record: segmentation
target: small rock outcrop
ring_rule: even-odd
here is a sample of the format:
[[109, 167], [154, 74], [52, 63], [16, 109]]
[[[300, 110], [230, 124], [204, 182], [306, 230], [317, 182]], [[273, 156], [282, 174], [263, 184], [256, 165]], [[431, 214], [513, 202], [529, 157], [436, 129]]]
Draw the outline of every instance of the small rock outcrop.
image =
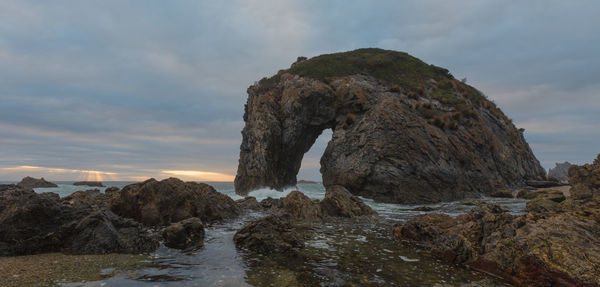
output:
[[405, 53], [378, 49], [360, 49], [355, 51], [320, 56], [300, 62], [270, 78], [265, 78], [249, 88], [244, 117], [245, 124], [235, 185], [237, 194], [245, 195], [251, 190], [263, 187], [279, 189], [295, 185], [303, 156], [310, 148], [324, 129], [333, 129], [333, 135], [321, 159], [321, 170], [325, 187], [341, 185], [353, 194], [385, 202], [404, 203], [426, 203], [455, 200], [501, 189], [520, 186], [526, 179], [545, 180], [545, 172], [533, 154], [523, 135], [503, 113], [480, 92], [456, 79], [445, 69], [429, 65]]
[[279, 204], [279, 208], [290, 215], [296, 220], [309, 221], [315, 221], [321, 219], [323, 216], [319, 203], [312, 200], [310, 198], [299, 191], [293, 191], [285, 197], [280, 200]]
[[104, 187], [104, 186], [101, 182], [97, 181], [77, 181], [79, 182], [74, 182], [73, 185], [78, 186], [82, 186], [99, 187]]
[[326, 193], [324, 198], [320, 203], [321, 209], [326, 215], [334, 217], [344, 217], [349, 218], [376, 214], [377, 213], [364, 203], [357, 197], [352, 194], [342, 186], [331, 186], [326, 189]]
[[163, 230], [162, 234], [165, 246], [177, 249], [195, 249], [203, 246], [204, 242], [205, 233], [202, 221], [198, 218], [192, 217], [173, 224]]
[[281, 253], [295, 254], [299, 249], [304, 247], [304, 243], [303, 239], [296, 231], [293, 227], [289, 216], [283, 216], [271, 215], [252, 222], [248, 224], [238, 231], [234, 236], [234, 241], [237, 247], [264, 254]]
[[19, 188], [24, 189], [42, 188], [53, 187], [57, 187], [57, 185], [51, 182], [45, 180], [43, 177], [39, 179], [27, 176], [27, 177], [23, 178], [17, 185]]
[[235, 201], [223, 194], [218, 192], [211, 186], [206, 184], [193, 182], [184, 182], [176, 178], [169, 178], [161, 181], [150, 179], [141, 183], [137, 183], [126, 186], [121, 190], [114, 193], [111, 202], [111, 210], [124, 217], [131, 218], [147, 226], [165, 226], [192, 217], [196, 217], [207, 223], [232, 218], [239, 215], [240, 211]]
[[512, 215], [497, 205], [489, 204], [482, 204], [467, 214], [461, 215], [455, 218], [442, 214], [428, 214], [395, 227], [392, 232], [395, 238], [422, 246], [431, 251], [434, 256], [449, 262], [470, 266], [505, 278], [520, 286], [600, 286], [600, 156], [591, 164], [571, 167], [569, 171], [569, 181], [572, 185], [570, 198], [565, 198], [561, 191], [544, 190], [518, 193], [532, 199], [527, 204], [528, 214], [518, 216]]
[[566, 183], [568, 179], [568, 172], [570, 167], [574, 165], [566, 161], [562, 163], [556, 163], [554, 168], [550, 168], [548, 173], [548, 177], [554, 178], [560, 181], [561, 182]]

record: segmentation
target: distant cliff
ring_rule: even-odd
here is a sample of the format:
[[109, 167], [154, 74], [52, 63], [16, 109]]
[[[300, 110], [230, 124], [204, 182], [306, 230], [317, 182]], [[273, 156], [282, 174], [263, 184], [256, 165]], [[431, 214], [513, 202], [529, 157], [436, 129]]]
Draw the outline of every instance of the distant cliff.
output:
[[378, 49], [360, 49], [355, 51], [318, 56], [308, 60], [301, 58], [288, 69], [281, 71], [271, 78], [265, 78], [249, 88], [238, 170], [235, 181], [236, 193], [243, 194], [260, 187], [282, 188], [294, 185], [303, 156], [307, 152], [324, 129], [333, 129], [333, 136], [320, 160], [324, 186], [342, 185], [354, 194], [386, 202], [409, 203], [433, 202], [454, 200], [480, 192], [489, 193], [499, 188], [518, 186], [528, 179], [543, 179], [546, 173], [531, 151], [522, 134], [502, 112], [478, 90], [456, 79], [445, 69], [427, 64], [405, 53]]

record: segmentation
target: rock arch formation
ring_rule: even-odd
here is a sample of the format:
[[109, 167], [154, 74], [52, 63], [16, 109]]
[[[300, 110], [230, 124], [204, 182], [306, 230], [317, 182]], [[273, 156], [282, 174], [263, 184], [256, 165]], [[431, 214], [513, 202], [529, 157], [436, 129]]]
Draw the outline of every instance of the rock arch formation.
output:
[[321, 159], [321, 170], [324, 186], [342, 185], [354, 194], [385, 202], [408, 203], [422, 203], [455, 200], [477, 193], [488, 193], [500, 188], [516, 186], [528, 179], [541, 179], [545, 173], [526, 142], [522, 134], [500, 110], [477, 90], [454, 78], [444, 69], [427, 64], [405, 53], [376, 49], [361, 49], [354, 51], [320, 56], [295, 63], [271, 78], [264, 78], [248, 89], [248, 100], [245, 108], [243, 136], [235, 185], [237, 194], [246, 194], [253, 189], [264, 187], [279, 189], [295, 185], [302, 158], [324, 129], [332, 128], [333, 135]]

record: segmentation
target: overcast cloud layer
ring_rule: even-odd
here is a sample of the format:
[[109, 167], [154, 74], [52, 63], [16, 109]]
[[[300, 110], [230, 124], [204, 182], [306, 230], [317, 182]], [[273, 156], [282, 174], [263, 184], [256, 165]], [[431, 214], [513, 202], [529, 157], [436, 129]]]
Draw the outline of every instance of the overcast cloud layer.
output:
[[[372, 47], [405, 51], [427, 62], [447, 68], [458, 78], [463, 77], [497, 103], [518, 126], [526, 129], [525, 135], [542, 165], [547, 168], [565, 160], [579, 164], [591, 161], [600, 150], [600, 38], [599, 1], [422, 1], [49, 1], [0, 0], [0, 180], [15, 180], [27, 175], [43, 176], [55, 180], [86, 178], [125, 180], [173, 176], [202, 180], [229, 180], [236, 172], [247, 87], [255, 81], [290, 65], [297, 57]], [[318, 160], [329, 138], [329, 133], [320, 138], [305, 158], [299, 178], [320, 179]]]

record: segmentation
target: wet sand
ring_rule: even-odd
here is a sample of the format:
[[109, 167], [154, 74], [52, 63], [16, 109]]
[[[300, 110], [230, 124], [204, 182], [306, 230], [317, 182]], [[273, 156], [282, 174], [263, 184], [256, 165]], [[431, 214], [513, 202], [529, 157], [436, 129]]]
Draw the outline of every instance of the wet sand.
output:
[[9, 257], [0, 257], [0, 286], [58, 286], [65, 283], [74, 282], [94, 281], [120, 274], [147, 267], [151, 265], [151, 260], [148, 256], [123, 254], [89, 255], [68, 255], [57, 253], [44, 254]]

